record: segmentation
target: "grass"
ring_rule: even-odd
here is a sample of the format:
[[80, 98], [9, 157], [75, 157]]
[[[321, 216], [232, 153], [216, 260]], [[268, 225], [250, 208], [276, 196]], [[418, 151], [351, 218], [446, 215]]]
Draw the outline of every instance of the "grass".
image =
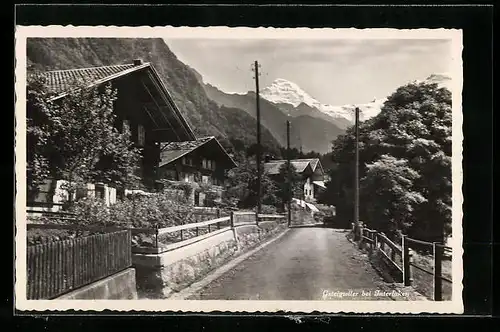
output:
[[[413, 285], [417, 290], [429, 299], [433, 299], [434, 287], [434, 278], [432, 274], [429, 274], [412, 266]], [[433, 273], [433, 266], [434, 264], [432, 255], [421, 255], [417, 253], [413, 253], [413, 263]], [[442, 260], [442, 276], [452, 280], [452, 260]], [[444, 280], [442, 282], [442, 294], [443, 300], [451, 300], [452, 294], [452, 284]]]

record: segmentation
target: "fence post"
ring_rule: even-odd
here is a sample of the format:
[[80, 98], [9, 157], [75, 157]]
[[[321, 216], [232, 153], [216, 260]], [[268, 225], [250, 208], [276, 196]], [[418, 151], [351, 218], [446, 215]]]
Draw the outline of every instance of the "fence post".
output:
[[157, 249], [158, 247], [158, 239], [159, 231], [157, 223], [155, 226], [155, 245]]
[[217, 218], [220, 218], [221, 217], [221, 213], [220, 208], [217, 208]]
[[406, 286], [410, 286], [411, 284], [411, 276], [410, 255], [409, 246], [408, 244], [407, 235], [402, 235], [402, 244], [403, 266], [403, 275], [404, 285]]
[[442, 248], [435, 242], [433, 242], [433, 246], [434, 274], [434, 301], [442, 301], [442, 258], [443, 248]]
[[363, 241], [363, 237], [364, 231], [363, 224], [361, 223], [359, 223], [358, 230], [359, 236], [358, 234], [358, 239], [361, 243]]
[[377, 249], [378, 247], [378, 242], [379, 244], [378, 238], [379, 234], [380, 233], [376, 232], [374, 234], [374, 248]]
[[234, 211], [231, 211], [230, 214], [230, 226], [233, 230], [234, 226]]
[[256, 211], [255, 215], [256, 225], [260, 224], [259, 223], [258, 217], [258, 213]]

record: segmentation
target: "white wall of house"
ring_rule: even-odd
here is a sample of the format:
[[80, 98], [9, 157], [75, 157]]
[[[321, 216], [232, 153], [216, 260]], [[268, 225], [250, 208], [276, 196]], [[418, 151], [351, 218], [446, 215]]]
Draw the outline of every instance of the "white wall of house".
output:
[[310, 177], [306, 179], [306, 180], [303, 187], [304, 197], [305, 200], [313, 200], [314, 198], [314, 186], [312, 182]]
[[[92, 184], [88, 183], [85, 187], [77, 190], [73, 195], [73, 200], [83, 197], [98, 197], [104, 199], [106, 205], [108, 206], [116, 203], [117, 197], [116, 189], [103, 184]], [[69, 198], [68, 191], [64, 188], [68, 181], [62, 180], [57, 180], [55, 183], [55, 189], [52, 197], [47, 197], [50, 196], [48, 192], [44, 191], [43, 194], [39, 194], [35, 201], [56, 203], [57, 204], [66, 202]], [[54, 180], [47, 180], [47, 183], [45, 184], [43, 189], [48, 190], [50, 183]], [[58, 206], [54, 206], [52, 210], [57, 210], [61, 208]]]

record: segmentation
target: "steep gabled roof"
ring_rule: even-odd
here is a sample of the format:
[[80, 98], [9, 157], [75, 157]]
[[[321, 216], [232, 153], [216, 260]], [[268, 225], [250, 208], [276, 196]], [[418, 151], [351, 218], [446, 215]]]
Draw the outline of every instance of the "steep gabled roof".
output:
[[76, 80], [92, 85], [96, 85], [113, 79], [144, 68], [150, 66], [149, 62], [144, 64], [136, 66], [132, 64], [115, 65], [86, 68], [82, 68], [74, 69], [49, 71], [42, 74], [47, 80], [47, 84], [50, 91], [57, 95], [52, 99], [58, 99], [68, 92]]
[[145, 70], [149, 71], [151, 78], [159, 88], [161, 96], [170, 107], [189, 137], [194, 140], [196, 136], [186, 120], [178, 108], [157, 71], [151, 64], [147, 63], [113, 65], [96, 67], [49, 71], [41, 74], [46, 78], [48, 87], [56, 95], [50, 99], [55, 100], [61, 98], [68, 94], [76, 79], [90, 87], [99, 85], [130, 74], [138, 71]]
[[[303, 173], [309, 168], [311, 172], [315, 172], [319, 168], [323, 174], [323, 169], [319, 158], [311, 158], [309, 159], [294, 159], [290, 161], [295, 168], [298, 173]], [[285, 164], [288, 160], [272, 160], [265, 163], [264, 166], [264, 171], [270, 175], [274, 175], [279, 174], [279, 170], [281, 166]]]
[[[288, 161], [286, 160], [271, 160], [273, 161], [266, 162], [264, 165], [264, 171], [269, 174], [273, 175], [278, 174], [281, 167], [283, 165]], [[296, 159], [290, 161], [293, 166], [298, 173], [303, 173], [309, 166], [312, 170], [309, 160], [301, 159]]]
[[165, 165], [169, 164], [178, 159], [192, 152], [210, 142], [215, 141], [221, 151], [226, 157], [232, 166], [236, 166], [235, 161], [229, 156], [225, 150], [214, 136], [207, 137], [199, 138], [193, 141], [171, 142], [162, 143], [160, 148], [161, 152], [161, 160], [159, 166], [161, 167]]

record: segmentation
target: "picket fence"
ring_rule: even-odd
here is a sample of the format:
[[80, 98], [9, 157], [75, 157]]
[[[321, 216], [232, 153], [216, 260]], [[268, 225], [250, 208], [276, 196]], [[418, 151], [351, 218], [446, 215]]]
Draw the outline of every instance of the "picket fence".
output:
[[112, 275], [132, 266], [131, 243], [131, 233], [128, 229], [104, 234], [98, 234], [61, 241], [56, 241], [27, 247], [27, 300], [46, 299], [52, 299], [76, 289]]

